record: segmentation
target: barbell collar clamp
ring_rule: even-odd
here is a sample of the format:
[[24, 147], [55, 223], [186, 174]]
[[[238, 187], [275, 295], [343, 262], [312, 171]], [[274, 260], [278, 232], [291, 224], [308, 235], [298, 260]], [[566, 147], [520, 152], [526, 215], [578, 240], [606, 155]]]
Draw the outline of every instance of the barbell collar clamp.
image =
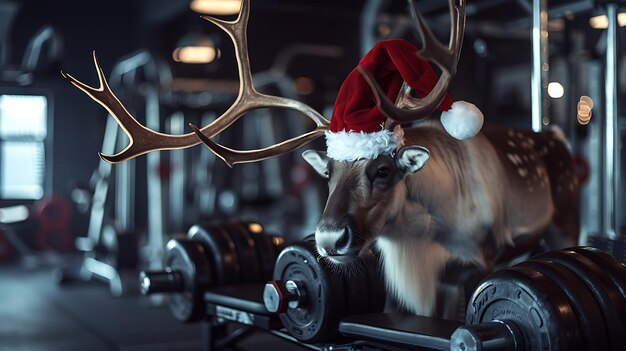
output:
[[146, 295], [157, 293], [170, 293], [183, 292], [185, 287], [183, 277], [181, 273], [177, 271], [173, 271], [167, 267], [164, 271], [148, 272], [141, 271], [140, 276], [139, 275], [141, 294]]
[[495, 321], [463, 326], [456, 329], [451, 336], [450, 347], [450, 351], [521, 351], [523, 347], [523, 337], [519, 329], [514, 322], [506, 320], [504, 321]]
[[306, 291], [302, 283], [297, 281], [289, 280], [285, 282], [278, 280], [268, 282], [265, 286], [263, 294], [263, 298], [266, 308], [269, 312], [278, 314], [286, 312], [289, 309], [294, 309], [303, 306], [306, 300]]

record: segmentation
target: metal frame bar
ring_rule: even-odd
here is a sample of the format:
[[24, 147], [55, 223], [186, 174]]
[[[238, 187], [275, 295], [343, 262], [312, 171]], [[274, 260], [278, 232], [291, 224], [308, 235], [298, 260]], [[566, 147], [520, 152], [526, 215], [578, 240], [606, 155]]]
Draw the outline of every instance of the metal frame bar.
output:
[[532, 130], [539, 133], [542, 129], [542, 123], [546, 110], [545, 92], [547, 79], [546, 79], [548, 51], [547, 38], [548, 40], [548, 32], [547, 27], [548, 23], [547, 0], [533, 0], [532, 15], [532, 61], [531, 84], [531, 107], [532, 115], [531, 120]]
[[608, 24], [606, 40], [605, 77], [605, 117], [603, 126], [602, 169], [601, 194], [602, 192], [601, 232], [611, 238], [615, 238], [619, 230], [619, 215], [618, 211], [620, 166], [619, 161], [619, 150], [618, 145], [619, 139], [617, 93], [617, 47], [618, 43], [617, 20], [618, 5], [614, 2], [606, 5]]

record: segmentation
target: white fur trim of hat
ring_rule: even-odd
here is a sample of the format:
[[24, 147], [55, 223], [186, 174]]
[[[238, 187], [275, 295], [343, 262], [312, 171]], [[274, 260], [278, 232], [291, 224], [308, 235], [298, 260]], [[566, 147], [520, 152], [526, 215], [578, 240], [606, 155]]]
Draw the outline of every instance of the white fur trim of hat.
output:
[[404, 131], [399, 125], [392, 131], [384, 129], [377, 132], [366, 133], [364, 132], [346, 131], [334, 132], [326, 131], [327, 147], [327, 156], [335, 160], [344, 161], [354, 161], [360, 159], [373, 159], [381, 155], [387, 155], [391, 154], [404, 145]]

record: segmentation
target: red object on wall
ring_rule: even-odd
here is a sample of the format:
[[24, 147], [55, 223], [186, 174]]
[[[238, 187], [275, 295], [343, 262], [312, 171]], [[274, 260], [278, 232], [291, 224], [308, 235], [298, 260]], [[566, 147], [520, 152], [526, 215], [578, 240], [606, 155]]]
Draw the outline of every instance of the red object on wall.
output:
[[47, 197], [35, 203], [35, 213], [38, 226], [36, 237], [36, 242], [38, 249], [43, 250], [69, 251], [72, 247], [71, 242], [71, 233], [70, 229], [71, 211], [70, 207], [66, 200], [58, 197]]

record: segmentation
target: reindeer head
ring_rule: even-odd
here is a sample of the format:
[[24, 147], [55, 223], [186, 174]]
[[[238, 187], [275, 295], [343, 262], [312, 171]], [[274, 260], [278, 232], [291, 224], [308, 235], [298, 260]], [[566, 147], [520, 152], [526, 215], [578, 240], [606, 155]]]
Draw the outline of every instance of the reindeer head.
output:
[[350, 260], [364, 251], [380, 232], [385, 224], [386, 219], [395, 217], [400, 208], [397, 202], [402, 202], [404, 198], [397, 198], [395, 188], [409, 174], [418, 172], [425, 164], [429, 157], [429, 151], [419, 146], [404, 146], [395, 155], [382, 155], [375, 158], [353, 161], [338, 161], [327, 157], [325, 152], [308, 150], [303, 153], [303, 157], [320, 175], [328, 180], [329, 190], [329, 198], [316, 230], [315, 236], [318, 252], [333, 262], [342, 263]]
[[[393, 190], [409, 174], [419, 172], [429, 157], [429, 151], [417, 145], [403, 146], [402, 134], [396, 133], [400, 124], [427, 118], [444, 101], [450, 80], [455, 74], [463, 36], [465, 19], [465, 0], [449, 0], [451, 17], [451, 38], [447, 49], [439, 43], [414, 7], [413, 0], [408, 0], [414, 22], [422, 38], [423, 46], [418, 56], [437, 65], [442, 72], [435, 85], [424, 92], [405, 82], [384, 91], [367, 69], [360, 66], [352, 72], [365, 82], [373, 92], [384, 123], [384, 131], [396, 136], [392, 148], [373, 156], [338, 160], [322, 152], [308, 151], [303, 155], [318, 173], [329, 180], [330, 195], [316, 233], [319, 251], [322, 256], [329, 256], [336, 262], [342, 262], [359, 254], [375, 237], [398, 201]], [[226, 21], [210, 17], [203, 18], [224, 30], [232, 39], [236, 53], [240, 83], [239, 94], [231, 107], [211, 123], [200, 129], [192, 125], [193, 133], [174, 135], [157, 132], [140, 124], [127, 110], [110, 89], [94, 52], [94, 60], [100, 84], [98, 88], [91, 87], [64, 73], [66, 79], [108, 110], [129, 137], [129, 145], [116, 155], [99, 155], [107, 162], [118, 163], [152, 151], [184, 148], [203, 143], [230, 166], [240, 163], [255, 162], [296, 150], [328, 132], [331, 123], [311, 107], [299, 101], [258, 93], [253, 84], [247, 46], [247, 26], [250, 8], [249, 0], [243, 0], [241, 10], [236, 20]], [[242, 151], [230, 149], [216, 143], [210, 139], [223, 131], [250, 110], [270, 107], [297, 110], [315, 122], [316, 128], [309, 132], [263, 149]], [[479, 126], [471, 131], [457, 125], [455, 118], [442, 119], [443, 126], [453, 136], [462, 139], [474, 136], [482, 124], [482, 114]], [[415, 48], [407, 57], [407, 61], [418, 60]], [[415, 88], [423, 98], [412, 97]]]

